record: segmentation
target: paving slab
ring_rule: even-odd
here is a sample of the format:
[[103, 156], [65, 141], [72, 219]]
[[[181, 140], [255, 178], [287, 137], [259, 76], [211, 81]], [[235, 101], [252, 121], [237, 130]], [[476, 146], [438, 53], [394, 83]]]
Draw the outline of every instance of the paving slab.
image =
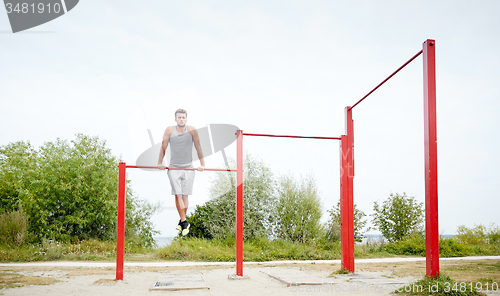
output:
[[306, 285], [322, 285], [331, 282], [295, 269], [275, 268], [270, 270], [260, 271], [266, 274], [270, 277], [275, 279], [287, 285], [287, 287], [293, 286]]
[[154, 290], [165, 291], [193, 290], [198, 289], [211, 289], [205, 281], [202, 274], [199, 274], [175, 274], [163, 275], [158, 278], [155, 283], [153, 288], [150, 288], [150, 291], [156, 291]]
[[272, 278], [277, 280], [287, 285], [287, 287], [300, 286], [322, 286], [322, 288], [333, 291], [356, 292], [367, 292], [392, 291], [410, 283], [409, 281], [370, 274], [357, 273], [344, 275], [334, 275], [336, 276], [326, 278], [313, 275], [296, 268], [274, 268], [260, 272], [267, 274]]

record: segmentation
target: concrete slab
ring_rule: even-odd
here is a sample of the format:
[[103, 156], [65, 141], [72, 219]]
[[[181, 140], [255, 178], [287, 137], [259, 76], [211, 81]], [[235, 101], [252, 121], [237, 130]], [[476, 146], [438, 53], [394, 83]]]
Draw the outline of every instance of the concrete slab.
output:
[[150, 291], [174, 291], [185, 290], [206, 289], [210, 289], [210, 288], [205, 281], [202, 274], [175, 274], [163, 275], [158, 278], [155, 283], [153, 288], [150, 289]]
[[353, 273], [355, 274], [341, 275], [336, 275], [336, 278], [339, 279], [345, 278], [347, 280], [354, 282], [362, 282], [378, 284], [408, 284], [400, 279], [397, 279], [388, 277], [380, 276], [366, 275], [368, 274]]
[[272, 270], [260, 271], [266, 274], [270, 277], [275, 279], [287, 285], [287, 287], [293, 286], [306, 285], [323, 285], [332, 282], [306, 273], [296, 269], [273, 268]]
[[319, 289], [335, 291], [344, 291], [364, 293], [368, 293], [384, 291], [393, 291], [409, 283], [409, 281], [370, 274], [365, 274], [359, 273], [344, 275], [336, 275], [333, 277], [326, 278], [313, 275], [296, 268], [273, 268], [262, 272], [288, 286], [286, 287], [301, 286], [321, 286]]

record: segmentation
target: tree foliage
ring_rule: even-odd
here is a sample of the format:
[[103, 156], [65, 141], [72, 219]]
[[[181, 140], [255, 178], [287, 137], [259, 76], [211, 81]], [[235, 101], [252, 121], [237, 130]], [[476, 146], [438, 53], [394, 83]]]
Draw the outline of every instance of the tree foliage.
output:
[[[20, 203], [28, 215], [30, 220], [28, 231], [32, 238], [39, 241], [44, 237], [65, 241], [81, 240], [90, 238], [103, 239], [114, 239], [116, 231], [117, 189], [118, 179], [117, 159], [106, 146], [106, 141], [78, 133], [75, 140], [69, 141], [58, 139], [54, 142], [46, 142], [37, 150], [28, 142], [17, 142], [0, 147], [0, 206], [8, 210], [15, 210]], [[137, 221], [137, 215], [127, 215], [128, 232], [152, 231], [150, 221]], [[129, 184], [127, 184], [127, 213], [137, 212], [144, 204], [138, 203], [137, 198], [132, 195]]]
[[276, 229], [278, 237], [295, 242], [306, 242], [318, 239], [322, 231], [322, 226], [320, 222], [322, 211], [321, 202], [316, 184], [314, 180], [311, 176], [297, 180], [290, 176], [284, 176], [279, 180], [278, 197], [276, 208]]
[[[326, 238], [331, 241], [340, 241], [341, 231], [340, 200], [332, 209], [328, 210], [329, 216], [329, 220], [327, 223]], [[367, 216], [363, 211], [359, 210], [356, 204], [353, 205], [354, 219], [354, 238], [356, 242], [362, 242], [366, 230], [364, 229], [368, 221], [363, 219]]]
[[[272, 223], [274, 219], [272, 210], [275, 204], [273, 175], [270, 170], [262, 161], [252, 157], [250, 155], [246, 155], [244, 163], [244, 178], [243, 185], [244, 189], [243, 204], [243, 213], [244, 217], [243, 224], [243, 236], [245, 240], [262, 237], [268, 237], [270, 233]], [[234, 174], [225, 172], [217, 172], [210, 188], [210, 200], [206, 202], [203, 206], [198, 206], [194, 212], [187, 219], [192, 224], [190, 232], [195, 236], [207, 238], [223, 239], [227, 237], [235, 236], [236, 194]], [[231, 165], [235, 166], [234, 160], [230, 160]]]
[[391, 242], [402, 240], [409, 236], [412, 232], [419, 231], [423, 222], [424, 215], [423, 203], [418, 203], [415, 199], [415, 197], [407, 196], [406, 193], [401, 194], [395, 193], [397, 194], [391, 194], [380, 206], [376, 201], [374, 204], [373, 223], [386, 239]]

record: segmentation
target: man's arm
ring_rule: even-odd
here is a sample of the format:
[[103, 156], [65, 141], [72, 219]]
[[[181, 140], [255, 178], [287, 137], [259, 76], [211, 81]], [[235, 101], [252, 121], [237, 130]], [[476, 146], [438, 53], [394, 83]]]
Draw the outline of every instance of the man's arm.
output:
[[197, 131], [194, 127], [190, 126], [189, 125], [188, 130], [190, 134], [193, 139], [194, 144], [196, 151], [197, 149], [197, 154], [200, 161], [201, 166], [197, 169], [200, 171], [203, 171], [205, 167], [204, 157], [200, 143], [199, 136]]
[[162, 144], [160, 148], [158, 163], [158, 168], [163, 170], [166, 167], [162, 164], [165, 153], [165, 152], [168, 146], [170, 135], [172, 134], [173, 130], [173, 128], [171, 127], [167, 127], [164, 133], [162, 141]]

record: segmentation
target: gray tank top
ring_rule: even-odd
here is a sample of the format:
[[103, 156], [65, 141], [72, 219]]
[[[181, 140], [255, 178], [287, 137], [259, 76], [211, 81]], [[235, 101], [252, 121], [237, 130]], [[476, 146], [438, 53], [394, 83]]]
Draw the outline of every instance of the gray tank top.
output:
[[190, 134], [189, 134], [187, 125], [186, 124], [185, 132], [180, 134], [177, 132], [177, 128], [175, 127], [171, 135], [169, 140], [171, 151], [170, 166], [181, 168], [192, 168], [192, 156], [193, 140]]

